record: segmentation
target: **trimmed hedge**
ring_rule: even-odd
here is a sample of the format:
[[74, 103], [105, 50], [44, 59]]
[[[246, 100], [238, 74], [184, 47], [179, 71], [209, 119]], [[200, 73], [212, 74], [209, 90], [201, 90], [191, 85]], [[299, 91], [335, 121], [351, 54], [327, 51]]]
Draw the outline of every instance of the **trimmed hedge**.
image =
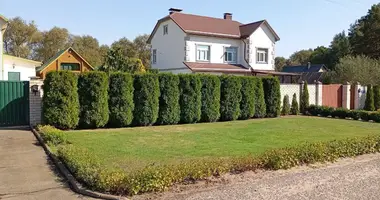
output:
[[97, 128], [105, 126], [108, 122], [109, 118], [108, 99], [108, 78], [106, 73], [97, 71], [82, 73], [79, 78], [78, 83], [78, 89], [80, 108], [80, 126], [83, 128]]
[[257, 118], [262, 118], [266, 116], [266, 109], [264, 91], [262, 81], [260, 78], [255, 78], [255, 83], [256, 81], [255, 88], [255, 98], [254, 103], [255, 101], [255, 112], [254, 117]]
[[108, 93], [109, 97], [108, 103], [109, 107], [109, 125], [113, 127], [123, 127], [128, 126], [132, 123], [134, 106], [133, 97], [134, 90], [133, 83], [133, 78], [131, 74], [118, 72], [110, 74], [109, 81], [109, 89]]
[[283, 104], [281, 112], [281, 115], [289, 115], [290, 113], [290, 107], [289, 96], [287, 95], [285, 95], [283, 100]]
[[372, 85], [368, 85], [367, 88], [366, 98], [365, 103], [364, 110], [370, 111], [374, 111], [375, 109], [374, 95]]
[[153, 125], [156, 121], [158, 117], [159, 105], [159, 100], [160, 92], [158, 74], [147, 73], [143, 74], [134, 74], [134, 100], [135, 104], [133, 124], [139, 126], [146, 126]]
[[180, 82], [179, 86], [180, 90], [180, 111], [181, 109], [180, 119], [181, 123], [195, 123], [199, 121], [201, 117], [201, 90], [202, 84], [199, 75], [191, 74], [180, 74], [179, 76]]
[[266, 113], [267, 117], [277, 117], [280, 115], [281, 107], [281, 103], [280, 84], [278, 78], [274, 77], [265, 77], [267, 78], [262, 78], [263, 85], [265, 98], [266, 109]]
[[240, 77], [241, 85], [241, 93], [240, 110], [240, 114], [239, 118], [242, 119], [248, 119], [253, 117], [255, 113], [255, 94], [256, 80], [255, 82], [256, 77], [248, 76], [242, 76], [244, 77]]
[[374, 102], [375, 110], [379, 110], [380, 108], [380, 86], [378, 85], [377, 85], [373, 87], [374, 98]]
[[161, 73], [158, 75], [159, 81], [160, 92], [159, 105], [159, 111], [158, 115], [157, 124], [167, 125], [170, 124], [177, 124], [180, 120], [180, 113], [179, 98], [180, 94], [179, 89], [179, 77], [176, 75], [169, 73]]
[[219, 118], [223, 121], [229, 121], [238, 119], [240, 115], [241, 89], [242, 85], [239, 77], [230, 75], [222, 75], [224, 76], [220, 76], [221, 84], [221, 90], [220, 111], [221, 117]]
[[341, 119], [346, 119], [344, 118], [349, 117], [349, 113], [350, 111], [348, 109], [344, 108], [336, 108], [331, 114], [331, 115], [333, 118], [337, 117]]
[[44, 83], [43, 87], [44, 93], [42, 101], [43, 106], [42, 111], [43, 119], [44, 123], [54, 126], [60, 129], [74, 129], [78, 125], [79, 121], [79, 99], [77, 90], [78, 78], [74, 73], [66, 71], [58, 71], [56, 72], [51, 72], [47, 73]]
[[201, 94], [201, 121], [204, 122], [215, 122], [219, 120], [220, 114], [220, 80], [217, 76], [211, 75], [200, 75], [201, 83], [202, 83]]
[[309, 106], [309, 98], [308, 85], [306, 81], [303, 86], [302, 93], [301, 91], [300, 105], [300, 109], [301, 113], [306, 114], [306, 112]]
[[47, 145], [52, 145], [56, 146], [61, 144], [65, 144], [68, 143], [67, 137], [64, 131], [55, 128], [55, 127], [48, 125], [43, 126], [38, 124], [37, 129], [39, 132], [45, 143], [49, 144]]

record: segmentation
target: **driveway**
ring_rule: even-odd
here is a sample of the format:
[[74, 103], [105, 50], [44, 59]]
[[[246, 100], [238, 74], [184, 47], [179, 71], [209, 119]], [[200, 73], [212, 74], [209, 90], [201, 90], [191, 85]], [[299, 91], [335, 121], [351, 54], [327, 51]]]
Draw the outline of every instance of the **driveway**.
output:
[[11, 200], [27, 200], [31, 199], [36, 200], [45, 200], [60, 199], [64, 200], [79, 199], [87, 199], [71, 191], [55, 171], [54, 166], [50, 162], [42, 147], [40, 147], [32, 132], [28, 130], [22, 130], [0, 129], [0, 200]]

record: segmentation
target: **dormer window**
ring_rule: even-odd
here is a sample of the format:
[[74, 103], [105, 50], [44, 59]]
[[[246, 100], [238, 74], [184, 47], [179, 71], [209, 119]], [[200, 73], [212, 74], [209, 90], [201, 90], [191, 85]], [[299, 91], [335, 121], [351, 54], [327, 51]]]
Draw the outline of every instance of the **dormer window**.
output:
[[65, 70], [76, 71], [80, 71], [80, 64], [78, 63], [61, 63], [61, 70]]
[[168, 25], [164, 25], [163, 28], [163, 35], [167, 35], [168, 33]]

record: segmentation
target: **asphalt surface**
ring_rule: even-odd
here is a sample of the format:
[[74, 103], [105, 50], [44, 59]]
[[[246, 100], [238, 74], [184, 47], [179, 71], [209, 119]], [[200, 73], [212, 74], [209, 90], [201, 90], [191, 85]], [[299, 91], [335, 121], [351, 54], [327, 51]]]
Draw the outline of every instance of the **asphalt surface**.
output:
[[231, 200], [254, 199], [294, 200], [349, 199], [355, 200], [362, 199], [366, 199], [380, 200], [380, 154], [373, 154], [371, 155], [366, 155], [353, 159], [344, 159], [332, 164], [327, 164], [311, 167], [301, 167], [289, 170], [282, 170], [274, 172], [261, 172], [257, 173], [249, 172], [241, 175], [237, 175], [226, 177], [227, 183], [221, 183], [211, 187], [199, 187], [195, 189], [185, 190], [181, 192], [167, 192], [163, 194], [154, 196], [146, 196], [145, 199], [178, 199], [195, 200], [204, 199]]
[[89, 199], [72, 192], [55, 171], [54, 165], [49, 160], [42, 147], [38, 145], [38, 143], [32, 132], [28, 130], [19, 130], [5, 129], [0, 129], [0, 200], [60, 200]]

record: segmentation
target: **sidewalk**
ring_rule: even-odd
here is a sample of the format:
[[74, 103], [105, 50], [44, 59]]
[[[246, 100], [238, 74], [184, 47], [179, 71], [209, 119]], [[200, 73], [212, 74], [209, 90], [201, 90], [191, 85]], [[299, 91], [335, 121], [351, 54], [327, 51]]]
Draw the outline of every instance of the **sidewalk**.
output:
[[91, 199], [72, 192], [66, 183], [61, 180], [60, 175], [55, 172], [54, 165], [50, 161], [44, 151], [39, 145], [32, 132], [28, 130], [12, 130], [0, 129], [0, 199], [13, 200], [19, 199], [25, 200], [34, 199], [32, 200], [71, 199]]

